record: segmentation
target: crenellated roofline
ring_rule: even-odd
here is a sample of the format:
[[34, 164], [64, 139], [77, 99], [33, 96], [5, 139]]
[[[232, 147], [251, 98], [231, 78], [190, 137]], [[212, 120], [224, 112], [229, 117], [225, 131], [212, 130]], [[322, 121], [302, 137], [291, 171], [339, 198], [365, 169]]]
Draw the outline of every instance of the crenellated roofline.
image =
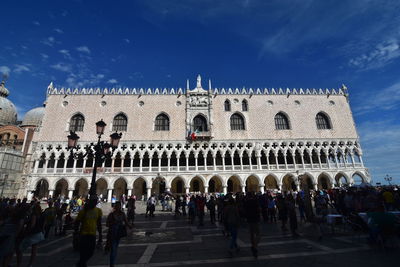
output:
[[[47, 95], [182, 95], [193, 91], [186, 88], [132, 88], [63, 88], [65, 87], [58, 88], [53, 86], [51, 82], [47, 89]], [[347, 96], [348, 94], [347, 86], [343, 85], [339, 88], [326, 89], [306, 88], [308, 89], [299, 88], [245, 88], [211, 88], [207, 91], [214, 95], [342, 95]]]

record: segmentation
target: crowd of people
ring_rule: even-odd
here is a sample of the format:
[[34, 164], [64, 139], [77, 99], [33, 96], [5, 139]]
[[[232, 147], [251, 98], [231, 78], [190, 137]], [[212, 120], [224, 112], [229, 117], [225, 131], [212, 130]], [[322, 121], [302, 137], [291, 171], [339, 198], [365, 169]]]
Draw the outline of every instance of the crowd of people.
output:
[[[267, 191], [263, 194], [251, 192], [231, 194], [210, 193], [173, 194], [166, 192], [158, 196], [152, 195], [145, 201], [146, 209], [145, 217], [154, 218], [156, 206], [161, 205], [161, 211], [174, 213], [175, 218], [184, 217], [190, 225], [197, 224], [200, 228], [206, 223], [217, 224], [221, 227], [225, 236], [229, 237], [229, 255], [234, 256], [240, 249], [237, 243], [238, 231], [247, 226], [251, 243], [251, 251], [254, 257], [258, 257], [258, 245], [260, 238], [260, 223], [266, 223], [271, 224], [278, 223], [284, 232], [289, 230], [294, 238], [298, 237], [298, 224], [308, 222], [320, 225], [324, 222], [324, 218], [331, 213], [340, 214], [348, 218], [353, 218], [354, 222], [362, 224], [362, 220], [356, 214], [367, 213], [370, 220], [364, 223], [365, 229], [369, 229], [371, 236], [375, 237], [386, 228], [398, 229], [398, 219], [390, 211], [400, 211], [400, 191], [395, 187], [378, 188], [368, 187], [362, 188], [350, 187], [316, 191], [310, 190], [305, 190], [298, 192], [291, 192]], [[47, 239], [50, 235], [63, 236], [69, 231], [74, 233], [74, 247], [81, 255], [77, 266], [85, 266], [94, 253], [97, 244], [103, 247], [106, 252], [110, 254], [110, 266], [114, 266], [116, 260], [118, 247], [121, 238], [127, 236], [127, 228], [132, 228], [135, 220], [136, 197], [121, 195], [118, 200], [114, 195], [112, 204], [113, 211], [108, 214], [106, 221], [107, 230], [106, 243], [102, 245], [102, 221], [103, 213], [98, 199], [86, 199], [82, 197], [76, 197], [71, 200], [61, 197], [48, 199], [46, 203], [47, 207], [43, 210], [43, 203], [36, 199], [29, 202], [25, 199], [6, 198], [0, 199], [0, 258], [3, 266], [8, 266], [15, 254], [17, 266], [21, 266], [22, 254], [26, 249], [31, 248], [31, 255], [29, 261], [29, 267], [34, 263], [39, 243]]]

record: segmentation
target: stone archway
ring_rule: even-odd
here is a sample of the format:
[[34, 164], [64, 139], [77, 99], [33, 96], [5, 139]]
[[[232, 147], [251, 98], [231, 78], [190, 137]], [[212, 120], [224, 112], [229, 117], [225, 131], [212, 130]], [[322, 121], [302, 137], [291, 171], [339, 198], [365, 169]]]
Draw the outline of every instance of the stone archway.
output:
[[223, 192], [223, 185], [221, 180], [218, 176], [214, 176], [209, 180], [208, 185], [208, 192], [212, 193]]
[[357, 172], [353, 174], [352, 178], [355, 185], [359, 185], [364, 182], [365, 182], [364, 178], [358, 173]]
[[101, 195], [101, 199], [103, 199], [107, 197], [107, 187], [108, 189], [107, 181], [103, 178], [101, 178], [96, 181], [96, 194], [100, 197]]
[[87, 196], [89, 189], [87, 181], [85, 179], [81, 178], [75, 184], [75, 189], [73, 195], [76, 196], [81, 197]]
[[345, 175], [341, 173], [337, 173], [339, 174], [336, 174], [335, 179], [336, 184], [338, 187], [347, 186], [350, 184], [350, 183]]
[[232, 176], [228, 179], [227, 184], [227, 192], [236, 194], [234, 193], [240, 192], [242, 191], [241, 187], [241, 183], [239, 178], [236, 176]]
[[67, 197], [68, 195], [68, 182], [64, 179], [60, 179], [56, 184], [55, 186], [54, 197], [62, 196], [63, 197]]
[[300, 188], [301, 190], [305, 190], [306, 187], [309, 190], [314, 190], [314, 186], [313, 179], [309, 176], [305, 174], [301, 176], [300, 184]]
[[318, 189], [321, 190], [327, 190], [332, 188], [332, 185], [328, 176], [324, 174], [321, 174], [318, 178]]
[[115, 195], [117, 200], [121, 199], [120, 198], [123, 194], [127, 195], [127, 185], [126, 181], [122, 178], [119, 178], [114, 182], [113, 195]]
[[286, 175], [282, 180], [282, 191], [286, 192], [287, 191], [296, 191], [297, 189], [296, 183], [294, 177], [295, 176], [290, 175]]
[[152, 194], [159, 195], [165, 192], [166, 190], [166, 182], [164, 178], [160, 177], [157, 177], [153, 180], [152, 185], [152, 191], [151, 189]]
[[269, 175], [265, 178], [264, 182], [266, 191], [267, 190], [272, 190], [279, 189], [277, 181], [273, 175]]
[[191, 179], [190, 183], [190, 187], [189, 191], [192, 192], [199, 192], [204, 193], [204, 184], [202, 179], [198, 177], [195, 177]]
[[259, 190], [259, 182], [257, 178], [258, 177], [253, 176], [249, 176], [246, 180], [246, 186], [245, 191], [248, 192], [253, 192], [257, 193]]
[[47, 198], [49, 195], [49, 184], [46, 179], [42, 179], [37, 182], [34, 193], [34, 197], [39, 198], [37, 199]]
[[135, 180], [133, 184], [133, 190], [135, 197], [136, 195], [137, 200], [141, 200], [146, 193], [147, 188], [146, 181], [142, 178], [140, 177]]
[[171, 193], [176, 194], [181, 194], [185, 193], [185, 185], [184, 180], [180, 177], [176, 177], [172, 180], [171, 185]]

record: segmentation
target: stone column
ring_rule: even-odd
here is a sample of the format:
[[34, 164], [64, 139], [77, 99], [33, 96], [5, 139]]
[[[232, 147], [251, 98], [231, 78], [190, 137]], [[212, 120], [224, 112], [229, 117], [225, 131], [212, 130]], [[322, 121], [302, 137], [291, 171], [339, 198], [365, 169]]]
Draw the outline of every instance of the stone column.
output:
[[246, 186], [245, 185], [241, 185], [242, 192], [245, 193], [246, 191]]
[[196, 154], [195, 159], [195, 170], [198, 171], [198, 157]]
[[73, 191], [75, 190], [71, 189], [73, 190], [69, 189], [68, 192], [68, 198], [71, 199], [73, 198]]
[[131, 196], [132, 194], [132, 189], [128, 189], [128, 193], [127, 196]]
[[351, 157], [352, 164], [353, 168], [355, 167], [354, 154], [352, 153], [350, 153]]
[[279, 165], [278, 158], [277, 154], [274, 154], [275, 158], [276, 166], [277, 169], [279, 169]]
[[47, 173], [47, 170], [48, 160], [46, 157], [44, 165], [43, 168], [44, 166], [44, 171], [42, 172]]
[[189, 157], [185, 155], [186, 163], [186, 171], [190, 170], [189, 169]]
[[148, 186], [147, 191], [147, 199], [149, 199], [151, 197], [152, 193], [151, 192], [152, 188], [151, 187], [149, 188]]
[[222, 157], [222, 162], [223, 170], [225, 171], [226, 170], [225, 163], [225, 156]]
[[139, 170], [139, 172], [142, 172], [143, 162], [143, 158], [144, 157], [140, 156]]
[[223, 186], [223, 194], [226, 195], [227, 193], [227, 186]]
[[185, 189], [185, 193], [188, 194], [190, 189], [190, 187], [186, 186]]
[[35, 160], [34, 169], [34, 173], [37, 173], [39, 164], [39, 160]]
[[111, 202], [112, 196], [112, 189], [108, 189], [107, 196], [107, 202]]
[[243, 155], [241, 155], [243, 154], [239, 155], [240, 161], [240, 170], [243, 170]]
[[334, 156], [335, 154], [335, 160], [337, 170], [339, 167], [338, 158], [337, 157], [337, 153], [335, 152]]
[[231, 160], [232, 170], [234, 170], [234, 165], [235, 167], [234, 162], [234, 157], [232, 154]]
[[290, 154], [292, 155], [293, 165], [294, 163], [294, 168], [296, 171], [297, 168], [295, 156], [295, 153]]
[[177, 171], [180, 171], [180, 157], [177, 157]]
[[309, 155], [309, 159], [311, 164], [311, 169], [313, 169], [313, 165], [312, 154], [312, 150], [311, 153], [307, 154]]
[[49, 188], [49, 197], [54, 197], [54, 190], [52, 189], [50, 190]]
[[85, 157], [83, 161], [83, 166], [82, 167], [83, 169], [86, 168], [87, 158]]
[[261, 159], [261, 155], [257, 155], [259, 156], [256, 156], [258, 169], [259, 170], [263, 169], [262, 168]]
[[158, 158], [158, 171], [161, 172], [161, 160], [162, 154], [161, 157]]
[[284, 156], [285, 169], [288, 169], [287, 160], [287, 153], [288, 152], [284, 153], [283, 157]]
[[54, 168], [53, 169], [53, 173], [56, 173], [58, 161], [58, 157], [56, 160], [55, 158]]
[[318, 158], [319, 168], [322, 169], [322, 165], [320, 156], [321, 154], [320, 155], [321, 152], [318, 153]]
[[170, 170], [171, 158], [169, 155], [167, 158], [167, 169], [169, 173]]
[[112, 157], [111, 168], [111, 172], [115, 172], [114, 171], [115, 157]]
[[359, 157], [362, 167], [364, 167], [364, 163], [361, 155], [359, 155]]
[[329, 155], [329, 151], [328, 154], [325, 154], [326, 156], [328, 168], [329, 170], [331, 168]]
[[208, 192], [209, 187], [205, 185], [204, 184], [204, 189], [205, 193], [209, 193]]
[[132, 174], [133, 170], [133, 162], [134, 158], [132, 157], [131, 156], [130, 163], [130, 171]]
[[304, 153], [301, 153], [301, 160], [303, 169], [305, 169], [304, 157]]
[[216, 160], [216, 156], [213, 155], [213, 168], [215, 172], [217, 169]]
[[77, 161], [78, 160], [74, 159], [73, 166], [73, 173], [76, 173], [76, 169]]
[[267, 163], [267, 169], [270, 169], [269, 154], [269, 151], [267, 154], [269, 155], [266, 155]]
[[66, 169], [68, 160], [68, 158], [65, 158], [63, 169], [63, 173], [66, 173]]

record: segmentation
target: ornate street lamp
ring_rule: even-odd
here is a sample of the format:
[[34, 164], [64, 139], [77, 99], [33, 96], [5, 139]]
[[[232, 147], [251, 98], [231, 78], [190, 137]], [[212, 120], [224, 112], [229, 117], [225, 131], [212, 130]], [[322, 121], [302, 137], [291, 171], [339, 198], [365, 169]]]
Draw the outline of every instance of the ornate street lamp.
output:
[[[93, 159], [94, 157], [94, 166], [92, 174], [92, 178], [89, 192], [90, 196], [90, 199], [97, 199], [96, 190], [96, 180], [97, 168], [102, 166], [102, 164], [106, 159], [111, 157], [113, 151], [118, 147], [122, 134], [116, 132], [110, 135], [110, 143], [103, 141], [101, 141], [101, 137], [104, 133], [105, 128], [107, 124], [102, 120], [101, 120], [96, 123], [96, 133], [98, 136], [98, 140], [96, 144], [92, 143], [86, 147], [87, 152], [82, 156], [85, 157], [89, 153], [94, 152]], [[73, 154], [73, 150], [77, 148], [77, 142], [79, 137], [76, 133], [71, 131], [69, 136], [67, 136], [68, 140], [68, 148], [73, 156], [78, 156]]]
[[384, 178], [384, 180], [388, 182], [389, 185], [391, 185], [391, 182], [393, 178], [387, 174]]

